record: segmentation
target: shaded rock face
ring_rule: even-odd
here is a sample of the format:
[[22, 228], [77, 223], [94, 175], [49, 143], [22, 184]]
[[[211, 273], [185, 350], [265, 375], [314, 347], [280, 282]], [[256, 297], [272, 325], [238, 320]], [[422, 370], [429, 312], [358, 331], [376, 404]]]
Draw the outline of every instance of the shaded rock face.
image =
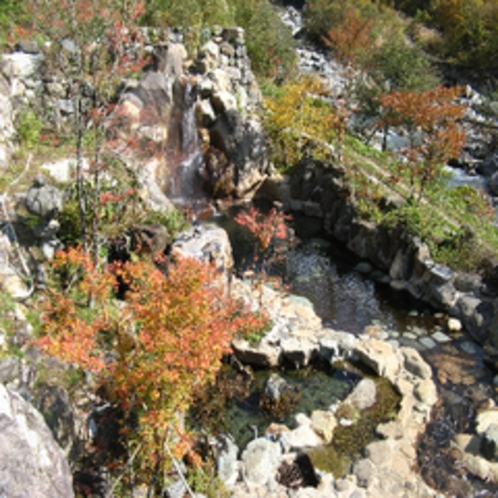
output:
[[67, 392], [61, 386], [46, 386], [37, 393], [35, 405], [44, 416], [45, 420], [57, 442], [65, 452], [68, 457], [76, 441], [76, 427], [75, 414]]
[[[124, 139], [129, 134], [136, 134], [163, 154], [162, 164], [156, 164], [153, 173], [156, 182], [169, 197], [178, 203], [184, 196], [201, 197], [202, 187], [217, 197], [245, 197], [268, 175], [269, 164], [266, 137], [259, 119], [252, 114], [259, 105], [260, 94], [246, 54], [243, 30], [224, 30], [221, 35], [215, 37], [200, 48], [197, 59], [189, 65], [184, 45], [175, 41], [155, 48], [156, 62], [154, 70], [144, 73], [138, 83], [130, 84], [122, 96], [119, 113], [121, 124], [118, 134]], [[184, 185], [185, 191], [179, 191], [179, 184]]]
[[43, 498], [49, 497], [58, 498], [70, 498], [74, 496], [72, 485], [72, 478], [69, 467], [62, 450], [56, 443], [41, 414], [22, 398], [18, 395], [7, 390], [4, 386], [0, 384], [0, 495], [8, 497]]

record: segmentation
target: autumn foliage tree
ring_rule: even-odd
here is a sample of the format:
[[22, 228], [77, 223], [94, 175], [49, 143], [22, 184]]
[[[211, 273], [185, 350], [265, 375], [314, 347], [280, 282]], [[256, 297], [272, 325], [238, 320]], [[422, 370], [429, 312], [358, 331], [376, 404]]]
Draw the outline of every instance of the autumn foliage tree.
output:
[[417, 197], [419, 201], [427, 184], [439, 172], [439, 167], [452, 158], [458, 157], [464, 144], [464, 133], [458, 122], [465, 112], [465, 107], [456, 103], [455, 100], [461, 92], [461, 88], [457, 87], [451, 88], [438, 87], [434, 89], [421, 92], [411, 91], [396, 91], [380, 96], [380, 102], [382, 115], [378, 123], [383, 128], [390, 126], [401, 128], [407, 132], [409, 143], [402, 151], [405, 161], [400, 162], [400, 169], [408, 168], [410, 185], [413, 193], [418, 189]]
[[[181, 415], [189, 406], [195, 393], [212, 381], [220, 366], [222, 356], [229, 352], [231, 341], [237, 333], [244, 333], [266, 326], [266, 318], [250, 313], [239, 303], [230, 298], [215, 269], [191, 259], [182, 259], [168, 265], [166, 273], [151, 261], [134, 261], [115, 266], [97, 267], [90, 256], [79, 248], [57, 253], [53, 266], [57, 285], [50, 287], [42, 303], [43, 323], [41, 337], [34, 342], [46, 353], [94, 374], [97, 390], [107, 393], [107, 399], [121, 407], [128, 420], [132, 414], [139, 419], [138, 433], [128, 426], [130, 444], [141, 445], [139, 464], [142, 476], [149, 476], [170, 464], [167, 449], [178, 458], [188, 452], [191, 442], [181, 422]], [[124, 302], [113, 298], [118, 282], [128, 288]], [[95, 303], [92, 309], [88, 307], [89, 298]]]
[[362, 56], [362, 52], [370, 51], [373, 41], [373, 34], [374, 22], [372, 18], [364, 16], [359, 9], [354, 6], [350, 6], [343, 12], [341, 21], [329, 28], [323, 38], [326, 45], [331, 47], [339, 59], [347, 63], [352, 63]]
[[304, 77], [288, 83], [281, 88], [277, 94], [265, 100], [266, 111], [264, 117], [264, 123], [271, 139], [273, 160], [282, 170], [291, 167], [313, 150], [314, 156], [330, 158], [330, 156], [340, 157], [342, 149], [342, 144], [347, 125], [347, 110], [344, 102], [338, 102], [332, 103], [329, 97], [329, 91], [320, 79], [311, 77]]

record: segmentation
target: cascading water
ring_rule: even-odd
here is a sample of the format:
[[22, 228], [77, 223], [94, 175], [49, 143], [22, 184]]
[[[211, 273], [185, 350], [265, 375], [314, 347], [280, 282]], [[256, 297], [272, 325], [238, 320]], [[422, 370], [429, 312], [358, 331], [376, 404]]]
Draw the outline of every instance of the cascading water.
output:
[[206, 196], [203, 190], [202, 170], [204, 162], [203, 152], [199, 143], [195, 112], [195, 105], [197, 94], [197, 89], [188, 78], [176, 80], [173, 87], [173, 95], [175, 103], [170, 119], [169, 134], [170, 139], [167, 153], [170, 175], [166, 192], [169, 199], [176, 205], [192, 207], [194, 210], [206, 202]]

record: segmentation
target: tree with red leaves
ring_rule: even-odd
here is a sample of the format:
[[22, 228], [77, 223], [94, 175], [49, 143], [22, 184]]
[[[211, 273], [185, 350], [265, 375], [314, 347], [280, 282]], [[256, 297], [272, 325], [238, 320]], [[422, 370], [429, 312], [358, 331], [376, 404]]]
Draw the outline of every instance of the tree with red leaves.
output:
[[394, 91], [381, 96], [380, 101], [382, 116], [379, 121], [379, 126], [383, 128], [390, 126], [403, 128], [408, 132], [409, 146], [402, 150], [406, 162], [400, 162], [400, 168], [409, 167], [409, 176], [412, 193], [418, 188], [417, 201], [421, 198], [428, 182], [436, 176], [440, 167], [452, 158], [458, 157], [464, 144], [465, 135], [458, 121], [464, 115], [465, 107], [454, 102], [461, 92], [461, 88], [457, 87], [451, 88], [438, 87], [434, 89], [421, 92], [413, 91]]
[[[45, 353], [93, 374], [96, 390], [110, 402], [121, 409], [124, 415], [122, 431], [131, 446], [141, 449], [134, 463], [137, 477], [152, 484], [170, 467], [172, 457], [180, 458], [190, 450], [192, 440], [182, 423], [182, 416], [189, 407], [195, 394], [213, 380], [220, 367], [223, 355], [229, 353], [232, 339], [238, 334], [245, 335], [265, 328], [269, 324], [264, 314], [255, 314], [230, 297], [215, 268], [187, 258], [169, 262], [165, 273], [151, 260], [135, 260], [119, 265], [103, 267], [94, 263], [90, 255], [76, 247], [59, 253], [52, 264], [53, 280], [41, 302], [42, 324], [40, 337], [32, 341]], [[128, 289], [122, 302], [113, 298], [118, 282], [127, 284]], [[87, 304], [91, 301], [95, 303], [91, 309]]]

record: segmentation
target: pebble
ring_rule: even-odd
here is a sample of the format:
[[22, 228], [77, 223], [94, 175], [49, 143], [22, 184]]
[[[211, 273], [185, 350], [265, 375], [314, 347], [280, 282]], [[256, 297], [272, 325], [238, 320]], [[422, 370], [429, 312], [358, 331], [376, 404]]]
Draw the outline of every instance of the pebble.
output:
[[450, 342], [452, 339], [447, 335], [442, 332], [437, 332], [432, 335], [432, 338], [436, 341], [441, 343]]
[[449, 318], [447, 322], [447, 328], [449, 332], [460, 332], [462, 329], [462, 324], [459, 319], [453, 318]]
[[479, 349], [476, 344], [473, 343], [469, 341], [463, 341], [459, 346], [460, 349], [464, 352], [472, 355], [478, 353]]
[[436, 342], [430, 337], [429, 337], [425, 336], [427, 337], [423, 337], [420, 339], [420, 343], [424, 346], [429, 349], [436, 347]]
[[417, 335], [415, 333], [411, 332], [405, 332], [402, 337], [404, 338], [402, 339], [417, 340]]
[[413, 326], [411, 332], [412, 332], [418, 336], [423, 336], [426, 334], [426, 330], [420, 327], [416, 326]]

